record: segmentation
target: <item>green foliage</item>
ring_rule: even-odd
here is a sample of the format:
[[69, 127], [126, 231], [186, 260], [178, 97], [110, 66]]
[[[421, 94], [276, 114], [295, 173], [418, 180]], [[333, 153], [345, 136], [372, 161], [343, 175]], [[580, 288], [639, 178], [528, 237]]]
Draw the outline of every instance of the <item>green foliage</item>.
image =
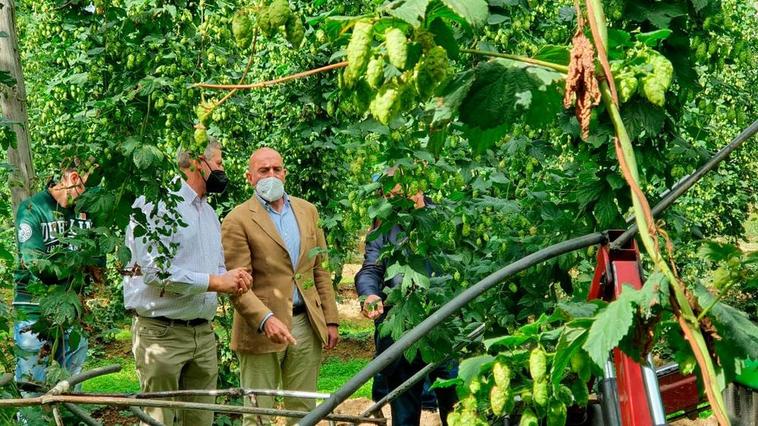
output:
[[[398, 247], [389, 248], [383, 258], [407, 279], [388, 295], [393, 307], [381, 332], [399, 336], [467, 287], [506, 264], [547, 245], [593, 231], [623, 227], [631, 204], [628, 189], [620, 176], [612, 143], [613, 131], [602, 107], [593, 112], [590, 139], [580, 143], [577, 119], [560, 108], [563, 74], [510, 59], [487, 60], [462, 52], [463, 47], [528, 56], [565, 66], [576, 19], [571, 2], [403, 0], [395, 2], [295, 2], [284, 11], [284, 2], [251, 5], [255, 26], [266, 36], [257, 49], [248, 75], [263, 81], [346, 58], [350, 66], [336, 78], [300, 80], [284, 86], [237, 94], [218, 107], [222, 94], [197, 89], [191, 84], [202, 81], [227, 84], [240, 80], [251, 55], [248, 23], [233, 19], [250, 5], [240, 2], [168, 4], [110, 2], [93, 15], [78, 5], [47, 1], [25, 4], [20, 12], [21, 50], [28, 80], [32, 137], [47, 143], [35, 145], [35, 168], [44, 174], [54, 170], [58, 157], [94, 156], [100, 166], [83, 201], [98, 218], [98, 228], [86, 237], [98, 243], [93, 252], [117, 253], [133, 199], [144, 193], [151, 200], [164, 198], [175, 169], [171, 161], [178, 148], [192, 146], [193, 135], [219, 137], [225, 149], [225, 165], [230, 176], [241, 176], [251, 150], [265, 144], [281, 150], [288, 168], [287, 191], [318, 204], [327, 235], [333, 271], [351, 255], [356, 233], [377, 218], [378, 234], [398, 224], [403, 230]], [[473, 347], [455, 383], [463, 399], [456, 416], [461, 424], [478, 424], [512, 412], [528, 412], [526, 423], [545, 417], [553, 424], [567, 406], [587, 403], [587, 379], [611, 347], [639, 348], [629, 330], [662, 313], [659, 337], [671, 320], [659, 280], [637, 293], [625, 289], [621, 299], [608, 305], [583, 303], [592, 268], [593, 251], [569, 254], [519, 274], [473, 303], [406, 353], [409, 358], [439, 359], [472, 328], [484, 321], [490, 331], [484, 348]], [[758, 36], [751, 6], [737, 1], [614, 1], [605, 6], [611, 24], [609, 53], [623, 103], [621, 115], [635, 142], [643, 189], [652, 202], [748, 124], [758, 111], [755, 96], [744, 96], [756, 87], [755, 54]], [[751, 205], [755, 205], [757, 149], [748, 143], [663, 216], [686, 282], [704, 272], [694, 239], [741, 236]], [[715, 289], [743, 287], [734, 283], [755, 269], [749, 258], [726, 250], [714, 273]], [[546, 351], [546, 396], [528, 375], [529, 352], [539, 345]], [[251, 195], [235, 178], [229, 193], [212, 201], [221, 214]], [[710, 312], [717, 327], [749, 324], [749, 320], [719, 303]], [[416, 209], [404, 198], [421, 190], [433, 200], [434, 208]], [[381, 42], [399, 31], [406, 37], [405, 56]], [[687, 361], [687, 346], [670, 337], [674, 359]], [[303, 47], [298, 48], [295, 15], [305, 17]], [[218, 329], [222, 349], [226, 345], [229, 311]], [[738, 332], [729, 344], [740, 349], [753, 341]], [[747, 352], [728, 354], [726, 344], [717, 344], [716, 351], [734, 361]], [[396, 188], [399, 196], [377, 199], [377, 188], [387, 193]], [[503, 365], [510, 371], [510, 387], [503, 385]], [[369, 183], [373, 173], [382, 175], [377, 183]], [[220, 355], [229, 366], [231, 353]], [[428, 265], [435, 273], [425, 281]], [[235, 380], [230, 369], [223, 380]]]
[[[35, 170], [39, 173], [38, 189], [59, 167], [60, 158], [92, 158], [98, 165], [88, 180], [88, 191], [78, 200], [77, 207], [92, 216], [96, 227], [67, 241], [81, 249], [72, 257], [62, 251], [49, 260], [49, 265], [63, 275], [70, 274], [72, 287], [38, 289], [49, 316], [40, 322], [40, 329], [55, 323], [54, 331], [73, 325], [79, 333], [107, 341], [125, 320], [119, 276], [113, 272], [130, 258], [123, 245], [123, 234], [136, 196], [171, 202], [167, 194], [177, 170], [173, 160], [178, 149], [192, 149], [195, 132], [218, 138], [224, 147], [225, 165], [230, 176], [241, 176], [253, 148], [267, 144], [283, 153], [288, 169], [287, 191], [318, 204], [329, 239], [331, 269], [340, 271], [345, 258], [351, 258], [355, 231], [365, 225], [359, 216], [342, 218], [348, 207], [336, 194], [345, 194], [350, 181], [351, 164], [342, 160], [360, 148], [341, 148], [354, 139], [337, 131], [342, 125], [324, 112], [336, 84], [326, 81], [302, 82], [281, 90], [271, 89], [215, 107], [218, 99], [201, 99], [200, 91], [190, 87], [192, 83], [213, 79], [217, 71], [226, 75], [215, 82], [228, 83], [239, 78], [247, 65], [250, 49], [237, 46], [232, 20], [243, 5], [234, 3], [211, 4], [155, 5], [145, 2], [106, 2], [92, 14], [77, 2], [63, 5], [50, 1], [19, 5], [18, 16], [22, 60], [27, 81], [31, 137], [34, 143]], [[293, 52], [277, 35], [282, 34], [293, 46], [308, 31], [311, 35], [318, 19], [304, 26], [299, 14], [314, 16], [326, 11], [324, 4], [295, 3], [281, 33], [259, 42], [258, 55], [251, 66], [250, 78], [273, 78], [327, 60], [329, 53], [315, 40], [309, 40], [301, 50]], [[84, 265], [90, 264], [94, 255], [108, 254], [110, 272], [105, 286], [95, 286], [85, 279]], [[251, 195], [241, 179], [234, 181], [227, 194], [211, 201], [221, 215]], [[0, 197], [4, 227], [0, 255], [15, 252], [9, 197]], [[4, 256], [0, 261], [4, 289], [10, 287], [13, 280], [4, 274], [15, 266]], [[236, 380], [233, 362], [224, 362], [221, 373], [224, 383]], [[229, 360], [228, 333], [220, 335], [221, 359]], [[359, 13], [359, 3], [344, 3], [347, 11]], [[169, 218], [165, 232], [180, 225]], [[163, 246], [160, 251], [164, 260], [172, 248]], [[358, 175], [364, 169], [352, 166]]]
[[[434, 307], [496, 268], [554, 240], [553, 234], [563, 239], [589, 231], [623, 226], [622, 216], [631, 208], [627, 187], [617, 173], [611, 126], [602, 108], [593, 113], [592, 134], [587, 144], [577, 144], [578, 123], [560, 110], [562, 73], [511, 59], [485, 60], [457, 56], [450, 68], [453, 75], [439, 88], [424, 93], [424, 79], [414, 75], [418, 101], [397, 105], [395, 92], [380, 114], [369, 112], [388, 128], [375, 129], [385, 165], [398, 167], [401, 172], [379, 181], [385, 190], [400, 185], [400, 193], [409, 195], [422, 188], [436, 203], [433, 212], [415, 212], [398, 200], [379, 201], [368, 211], [383, 220], [379, 233], [398, 223], [407, 232], [400, 248], [388, 250], [384, 258], [392, 265], [408, 265], [405, 273], [412, 276], [419, 271], [417, 255], [423, 256], [440, 270], [428, 286], [412, 284], [393, 289], [387, 300], [395, 305], [383, 332], [396, 336], [431, 313]], [[616, 345], [635, 357], [651, 343], [629, 331], [654, 324], [660, 314], [669, 315], [667, 283], [654, 273], [641, 291], [625, 290], [620, 299], [606, 306], [576, 308], [580, 316], [534, 320], [561, 299], [581, 298], [583, 281], [572, 279], [568, 271], [587, 270], [586, 256], [575, 253], [512, 279], [508, 286], [485, 294], [488, 305], [474, 303], [405, 354], [411, 359], [419, 349], [424, 359], [434, 359], [440, 334], [451, 336], [466, 323], [485, 321], [505, 336], [484, 341], [489, 353], [465, 360], [457, 386], [463, 397], [457, 419], [488, 419], [507, 411], [501, 388], [487, 378], [487, 366], [497, 355], [514, 358], [508, 365], [524, 365], [526, 353], [538, 343], [555, 351], [547, 395], [541, 380], [521, 382], [527, 407], [515, 406], [515, 410], [533, 409], [536, 417], [561, 417], [561, 405], [552, 402], [587, 404], [586, 380]], [[727, 70], [744, 84], [757, 84], [747, 68], [705, 61], [689, 49], [689, 40], [701, 40], [705, 18], [715, 15], [739, 16], [732, 3], [701, 5], [692, 14], [690, 3], [614, 2], [607, 12], [612, 20], [610, 55], [621, 89], [623, 118], [635, 141], [644, 191], [654, 194], [664, 191], [726, 141], [725, 134], [705, 139], [702, 127], [692, 121], [703, 112], [690, 108], [698, 98], [695, 89]], [[515, 2], [490, 2], [488, 24], [483, 30], [472, 29], [472, 14], [451, 2], [405, 1], [377, 11], [373, 19], [381, 23], [386, 12], [416, 28], [414, 37], [422, 50], [420, 65], [435, 46], [425, 34], [435, 22], [454, 30], [443, 47], [476, 45], [481, 52], [503, 50], [508, 54], [527, 55], [565, 65], [565, 44], [573, 31], [575, 19], [570, 4], [531, 4], [528, 9]], [[675, 244], [692, 240], [692, 229], [706, 230], [698, 224], [703, 204], [719, 209], [720, 199], [686, 197], [685, 206], [697, 198], [698, 209], [675, 209], [666, 215]], [[740, 189], [738, 195], [723, 203], [744, 206], [728, 213], [744, 218], [755, 197]], [[742, 233], [727, 220], [706, 231], [710, 235]], [[753, 47], [757, 39], [749, 20], [740, 20], [739, 33], [748, 36]], [[740, 171], [755, 164], [755, 150], [747, 147]], [[387, 71], [393, 90], [409, 80]], [[383, 87], [373, 101], [386, 100], [388, 90]], [[755, 103], [747, 100], [739, 109], [755, 110]], [[746, 119], [732, 122], [740, 129], [750, 122]], [[491, 402], [482, 407], [470, 399]], [[418, 102], [430, 94], [434, 97], [428, 102]], [[537, 332], [549, 323], [554, 329]], [[343, 102], [354, 102], [350, 96], [343, 96]], [[533, 321], [532, 328], [517, 327]]]

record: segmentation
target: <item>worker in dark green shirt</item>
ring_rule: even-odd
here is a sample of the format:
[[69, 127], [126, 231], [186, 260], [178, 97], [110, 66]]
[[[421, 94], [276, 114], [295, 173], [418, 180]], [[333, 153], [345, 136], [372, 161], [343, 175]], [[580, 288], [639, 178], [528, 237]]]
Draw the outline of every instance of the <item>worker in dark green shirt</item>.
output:
[[19, 382], [45, 383], [46, 370], [50, 363], [49, 354], [55, 347], [54, 359], [72, 375], [79, 372], [86, 357], [87, 349], [87, 340], [83, 337], [76, 339], [70, 339], [71, 331], [66, 331], [56, 346], [32, 330], [39, 317], [39, 307], [29, 290], [29, 286], [38, 283], [45, 285], [66, 284], [68, 277], [60, 276], [48, 267], [47, 256], [56, 246], [60, 246], [59, 238], [71, 236], [76, 228], [91, 228], [92, 224], [85, 214], [75, 212], [74, 200], [85, 191], [85, 178], [73, 166], [62, 169], [60, 178], [46, 189], [23, 201], [19, 206], [16, 217], [16, 229], [19, 257], [19, 267], [14, 275], [15, 287], [13, 304], [18, 318], [14, 325], [14, 338], [17, 351], [15, 380]]

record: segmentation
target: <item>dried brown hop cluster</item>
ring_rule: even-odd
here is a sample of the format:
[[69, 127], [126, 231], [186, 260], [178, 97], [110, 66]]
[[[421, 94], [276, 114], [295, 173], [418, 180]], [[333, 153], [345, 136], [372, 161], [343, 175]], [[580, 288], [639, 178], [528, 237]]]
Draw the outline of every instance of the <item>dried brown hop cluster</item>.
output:
[[576, 99], [575, 113], [581, 127], [582, 139], [587, 139], [589, 135], [589, 126], [592, 107], [598, 105], [601, 97], [598, 82], [595, 76], [594, 57], [594, 50], [592, 42], [584, 35], [581, 24], [572, 41], [569, 68], [566, 80], [566, 88], [564, 98], [564, 107], [569, 109]]

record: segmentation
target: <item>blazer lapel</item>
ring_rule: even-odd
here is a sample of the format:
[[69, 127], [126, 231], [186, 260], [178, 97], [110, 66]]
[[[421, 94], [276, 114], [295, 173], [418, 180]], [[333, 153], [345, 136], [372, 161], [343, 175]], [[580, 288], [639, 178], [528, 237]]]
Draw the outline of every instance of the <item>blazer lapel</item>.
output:
[[307, 239], [305, 230], [310, 228], [308, 221], [307, 223], [308, 218], [304, 207], [299, 200], [290, 197], [290, 201], [293, 212], [297, 220], [300, 238], [300, 249], [296, 271], [299, 269], [301, 264], [305, 261], [307, 261], [306, 257], [308, 252], [311, 248], [306, 246]]
[[284, 242], [278, 232], [268, 213], [263, 205], [258, 200], [254, 195], [248, 202], [248, 206], [252, 213], [252, 218], [254, 222], [258, 224], [263, 231], [286, 252], [287, 250]]

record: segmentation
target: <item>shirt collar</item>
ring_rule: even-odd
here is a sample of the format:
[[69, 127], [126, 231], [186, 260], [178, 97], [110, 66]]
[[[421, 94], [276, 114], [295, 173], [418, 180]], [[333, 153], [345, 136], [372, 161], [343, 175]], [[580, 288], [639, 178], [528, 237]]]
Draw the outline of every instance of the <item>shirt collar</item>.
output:
[[[255, 193], [255, 197], [267, 211], [274, 212], [278, 214], [280, 214], [281, 213], [275, 211], [270, 205], [270, 203], [265, 200], [258, 195], [256, 191]], [[282, 214], [286, 209], [291, 208], [291, 203], [288, 195], [285, 191], [283, 197], [285, 201], [284, 205], [285, 209], [283, 209]]]
[[201, 202], [206, 200], [206, 197], [199, 197], [195, 191], [189, 185], [184, 179], [181, 179], [181, 186], [178, 193], [183, 199], [189, 203]]

